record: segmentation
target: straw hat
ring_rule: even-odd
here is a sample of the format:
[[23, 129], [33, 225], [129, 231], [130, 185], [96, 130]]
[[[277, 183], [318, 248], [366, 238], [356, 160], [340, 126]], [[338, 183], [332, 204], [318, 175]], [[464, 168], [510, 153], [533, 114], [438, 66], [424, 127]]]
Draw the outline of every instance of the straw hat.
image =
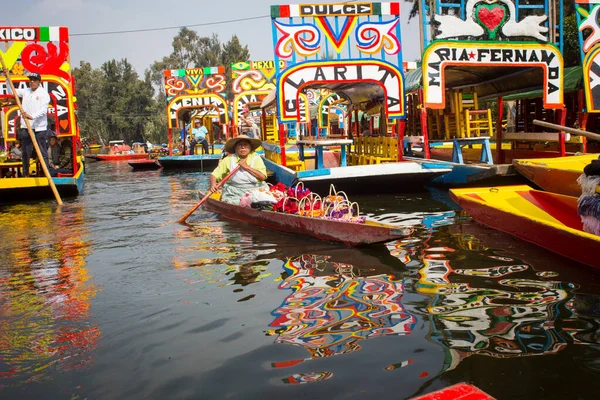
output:
[[251, 145], [251, 151], [255, 151], [259, 147], [260, 147], [262, 143], [260, 139], [251, 138], [248, 136], [243, 134], [230, 139], [225, 143], [224, 147], [224, 151], [231, 153], [235, 153], [235, 147], [238, 142], [244, 140], [249, 141]]

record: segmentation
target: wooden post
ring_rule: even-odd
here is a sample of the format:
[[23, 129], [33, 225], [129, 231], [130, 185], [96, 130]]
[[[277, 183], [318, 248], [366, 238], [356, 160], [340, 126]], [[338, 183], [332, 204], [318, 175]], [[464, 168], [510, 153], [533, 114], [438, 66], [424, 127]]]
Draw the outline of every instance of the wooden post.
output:
[[[565, 132], [565, 131], [561, 130], [559, 132], [560, 155], [560, 156], [565, 158], [566, 154]], [[558, 109], [559, 113], [560, 125], [565, 126], [566, 120], [566, 110], [567, 109], [563, 108], [559, 110]]]
[[403, 156], [403, 145], [404, 137], [406, 126], [406, 119], [399, 119], [397, 123], [397, 127], [398, 149], [398, 160], [396, 161], [404, 161]]
[[419, 102], [421, 106], [420, 113], [421, 125], [421, 129], [423, 137], [423, 141], [424, 159], [430, 159], [431, 157], [429, 145], [427, 115], [427, 111], [424, 105], [424, 100], [423, 89], [419, 89]]
[[286, 148], [285, 150], [286, 138], [285, 125], [283, 124], [279, 124], [278, 127], [278, 134], [280, 142], [280, 146], [281, 158], [282, 166], [286, 166], [287, 165], [286, 156]]
[[497, 101], [498, 111], [496, 125], [496, 161], [499, 165], [504, 163], [504, 154], [502, 149], [503, 129], [502, 125], [503, 111], [503, 97], [499, 96]]
[[10, 77], [10, 74], [6, 66], [2, 56], [0, 53], [0, 61], [6, 77], [6, 79], [14, 95], [17, 104], [21, 113], [21, 117], [25, 122], [31, 140], [32, 140], [34, 148], [36, 152], [38, 160], [44, 172], [45, 176], [48, 180], [49, 185], [59, 206], [63, 204], [63, 203], [48, 169], [46, 162], [42, 157], [40, 149], [28, 118], [23, 117], [24, 111], [20, 99]]
[[[585, 108], [584, 90], [580, 89], [578, 91], [578, 112], [579, 128], [585, 131], [587, 127], [587, 123], [589, 114], [583, 111]], [[587, 154], [587, 138], [582, 136], [582, 152]]]

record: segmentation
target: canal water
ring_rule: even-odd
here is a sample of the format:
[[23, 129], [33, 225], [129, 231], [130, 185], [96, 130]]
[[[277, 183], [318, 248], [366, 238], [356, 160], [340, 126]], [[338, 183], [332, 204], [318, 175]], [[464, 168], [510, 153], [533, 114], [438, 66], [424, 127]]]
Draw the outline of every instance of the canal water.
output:
[[196, 190], [207, 186], [208, 176], [200, 173], [132, 172], [126, 163], [88, 163], [84, 195], [67, 201], [59, 212], [52, 201], [0, 206], [0, 399], [298, 399], [409, 398], [466, 381], [499, 399], [595, 399], [600, 388], [600, 273], [475, 223], [454, 205], [443, 190], [382, 197], [357, 197], [363, 212], [410, 229], [412, 233], [403, 240], [363, 249], [351, 249], [261, 229], [226, 220], [200, 207], [186, 227], [175, 223], [198, 199]]

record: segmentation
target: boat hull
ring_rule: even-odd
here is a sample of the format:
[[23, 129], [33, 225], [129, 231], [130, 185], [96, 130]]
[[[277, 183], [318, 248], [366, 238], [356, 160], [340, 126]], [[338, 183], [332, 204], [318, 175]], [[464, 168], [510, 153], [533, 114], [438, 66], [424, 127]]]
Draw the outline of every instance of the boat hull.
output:
[[422, 190], [424, 186], [436, 178], [451, 171], [449, 168], [425, 168], [415, 162], [391, 163], [372, 165], [340, 167], [336, 168], [327, 168], [319, 170], [294, 171], [263, 158], [267, 169], [272, 172], [277, 182], [281, 182], [290, 187], [300, 181], [307, 185], [315, 192], [328, 192], [330, 185], [333, 184], [337, 190], [342, 190], [349, 194], [395, 193], [408, 192], [418, 190]]
[[92, 157], [98, 161], [114, 161], [131, 160], [135, 160], [148, 159], [149, 155], [145, 153], [141, 154], [118, 154], [114, 155], [106, 154], [98, 154]]
[[581, 188], [577, 183], [577, 179], [583, 172], [583, 168], [593, 160], [598, 158], [598, 154], [592, 155], [576, 156], [561, 158], [529, 160], [527, 159], [513, 160], [513, 164], [518, 172], [533, 183], [546, 191], [571, 196], [581, 196]]
[[238, 206], [222, 202], [213, 198], [209, 198], [206, 203], [207, 207], [227, 218], [248, 223], [260, 227], [293, 234], [307, 236], [332, 242], [342, 243], [348, 246], [357, 246], [387, 242], [406, 236], [406, 231], [389, 226], [370, 225], [335, 221], [267, 211], [262, 211]]
[[215, 154], [216, 155], [209, 154], [205, 155], [193, 155], [171, 156], [159, 157], [158, 161], [164, 170], [175, 169], [191, 169], [198, 170], [202, 172], [210, 172], [217, 166], [221, 158], [221, 155]]
[[159, 169], [162, 167], [156, 160], [152, 160], [150, 159], [148, 160], [130, 160], [128, 163], [132, 168], [134, 171], [143, 170], [154, 170]]
[[[577, 233], [575, 229], [563, 228], [546, 223], [536, 218], [514, 213], [489, 204], [484, 204], [475, 197], [470, 196], [459, 190], [451, 190], [451, 197], [464, 209], [468, 212], [475, 221], [501, 231], [505, 232], [521, 239], [535, 244], [548, 250], [584, 264], [600, 268], [600, 259], [597, 255], [600, 248], [600, 236]], [[546, 195], [555, 197], [553, 201], [560, 202], [565, 205], [565, 210], [569, 210], [571, 220], [577, 217], [576, 210], [577, 199], [573, 197], [563, 196], [546, 193]], [[527, 188], [522, 185], [515, 188]]]
[[[0, 180], [0, 202], [9, 202], [37, 200], [55, 198], [47, 180], [45, 177], [33, 177], [31, 178], [9, 178]], [[61, 197], [74, 197], [84, 193], [84, 168], [80, 168], [76, 176], [72, 177], [60, 177], [52, 178], [55, 185]]]

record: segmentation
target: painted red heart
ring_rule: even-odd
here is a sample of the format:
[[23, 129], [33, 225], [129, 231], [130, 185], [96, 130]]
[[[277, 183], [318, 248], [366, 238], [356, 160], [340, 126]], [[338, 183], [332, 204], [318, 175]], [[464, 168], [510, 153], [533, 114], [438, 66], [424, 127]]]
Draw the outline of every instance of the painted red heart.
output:
[[496, 7], [489, 9], [484, 7], [478, 8], [478, 18], [490, 31], [494, 31], [502, 21], [505, 15], [505, 11], [503, 7]]
[[61, 131], [61, 132], [65, 132], [67, 129], [69, 125], [69, 121], [67, 120], [61, 120], [59, 123], [60, 127], [62, 128]]

